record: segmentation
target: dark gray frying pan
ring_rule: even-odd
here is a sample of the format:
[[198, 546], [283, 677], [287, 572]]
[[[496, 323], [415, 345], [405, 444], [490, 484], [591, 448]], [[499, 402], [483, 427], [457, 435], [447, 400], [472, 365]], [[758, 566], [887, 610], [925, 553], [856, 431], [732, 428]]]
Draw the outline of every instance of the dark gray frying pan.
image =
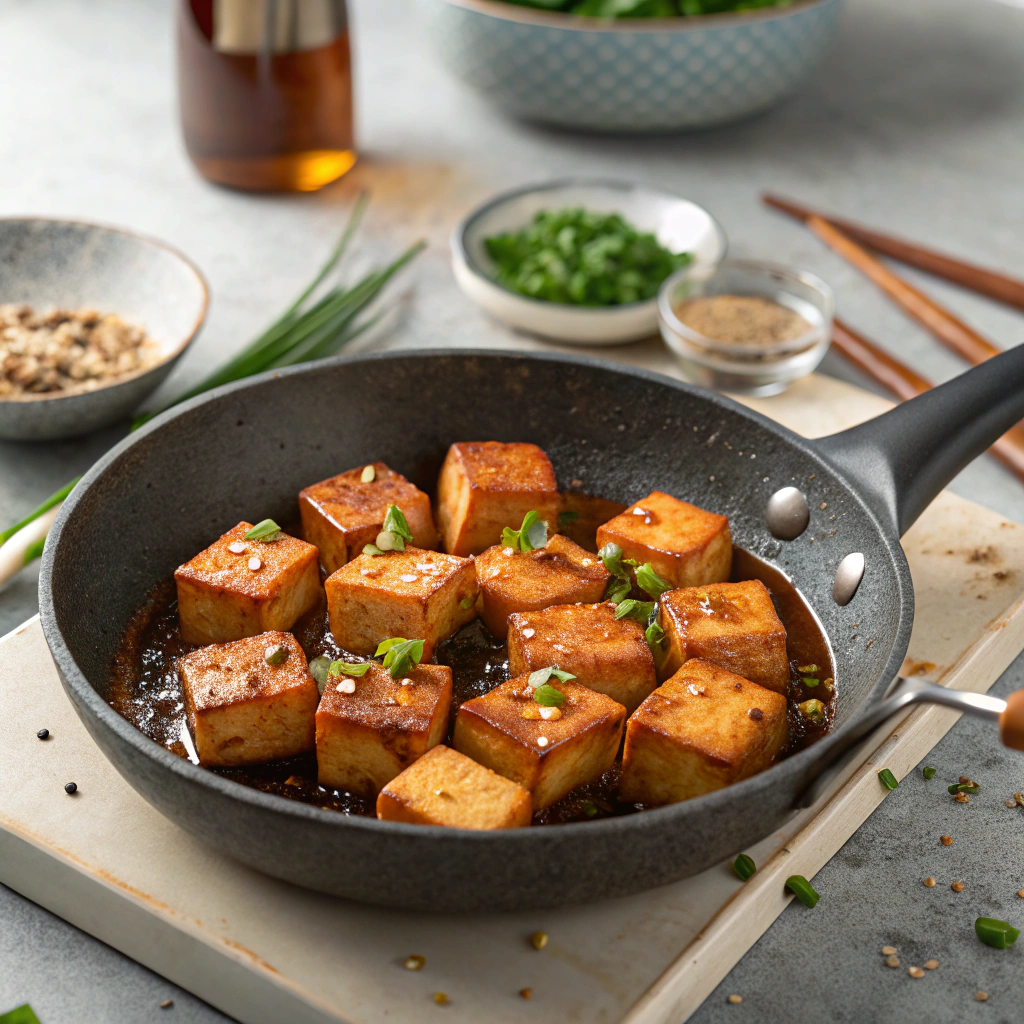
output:
[[[378, 904], [443, 911], [513, 909], [587, 901], [634, 892], [696, 873], [755, 842], [780, 825], [817, 775], [844, 749], [902, 664], [913, 619], [913, 588], [899, 538], [948, 480], [1024, 414], [1024, 345], [858, 428], [811, 442], [725, 398], [653, 374], [562, 356], [482, 352], [406, 353], [358, 357], [266, 376], [194, 400], [156, 419], [97, 462], [64, 505], [45, 549], [40, 588], [43, 627], [67, 693], [95, 741], [127, 781], [161, 812], [197, 836], [260, 871], [315, 889]], [[535, 441], [549, 453], [564, 486], [579, 479], [588, 492], [630, 503], [657, 488], [729, 516], [735, 543], [774, 563], [796, 584], [819, 618], [835, 655], [838, 699], [835, 731], [821, 741], [746, 782], [689, 802], [609, 820], [487, 833], [447, 830], [349, 817], [243, 787], [193, 765], [149, 740], [110, 708], [104, 698], [112, 654], [129, 618], [158, 582], [236, 521], [293, 517], [299, 489], [346, 468], [380, 458], [431, 491], [445, 450], [453, 440]], [[810, 510], [806, 531], [793, 541], [779, 541], [765, 525], [769, 498], [786, 485], [802, 490]], [[834, 574], [842, 559], [853, 552], [864, 555], [864, 581], [845, 607], [833, 598]]]

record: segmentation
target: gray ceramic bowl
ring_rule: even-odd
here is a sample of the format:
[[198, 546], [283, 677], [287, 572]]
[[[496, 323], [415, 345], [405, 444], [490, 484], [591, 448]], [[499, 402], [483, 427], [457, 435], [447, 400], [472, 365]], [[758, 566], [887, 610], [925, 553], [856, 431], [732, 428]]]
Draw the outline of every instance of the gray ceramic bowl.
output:
[[148, 370], [88, 392], [47, 394], [17, 399], [0, 399], [0, 440], [50, 440], [79, 436], [126, 418], [162, 383], [202, 326], [208, 303], [208, 288], [198, 269], [180, 253], [162, 242], [116, 228], [94, 224], [36, 218], [0, 219], [0, 303], [26, 303], [38, 310], [89, 307], [139, 324], [160, 345], [162, 360]]

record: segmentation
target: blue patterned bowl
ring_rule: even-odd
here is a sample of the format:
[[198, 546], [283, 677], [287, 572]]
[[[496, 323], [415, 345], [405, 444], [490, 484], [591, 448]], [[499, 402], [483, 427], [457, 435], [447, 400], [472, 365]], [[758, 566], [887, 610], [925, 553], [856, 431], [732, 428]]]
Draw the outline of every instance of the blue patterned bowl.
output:
[[605, 22], [536, 10], [494, 0], [422, 0], [435, 46], [453, 73], [498, 107], [514, 116], [568, 128], [610, 132], [667, 132], [718, 125], [764, 111], [795, 91], [812, 71], [834, 38], [841, 0], [799, 0], [789, 7], [739, 13], [668, 19], [640, 19]]

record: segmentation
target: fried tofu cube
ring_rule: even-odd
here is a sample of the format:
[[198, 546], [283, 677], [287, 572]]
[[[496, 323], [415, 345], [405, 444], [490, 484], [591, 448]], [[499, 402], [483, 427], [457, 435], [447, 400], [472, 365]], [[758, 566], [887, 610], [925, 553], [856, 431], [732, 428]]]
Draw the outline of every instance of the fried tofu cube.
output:
[[378, 795], [376, 806], [378, 819], [437, 826], [477, 830], [503, 829], [528, 826], [532, 818], [531, 794], [520, 785], [488, 769], [455, 750], [438, 744], [387, 784]]
[[612, 766], [617, 754], [627, 710], [609, 697], [574, 682], [562, 682], [553, 676], [548, 683], [565, 696], [560, 708], [546, 707], [536, 702], [526, 675], [507, 681], [485, 695], [463, 703], [457, 712], [453, 740], [454, 747], [474, 760], [531, 791], [534, 811], [550, 806], [572, 790], [599, 777]]
[[570, 491], [563, 494], [562, 510], [559, 515], [558, 532], [572, 540], [587, 550], [593, 552], [597, 551], [596, 533], [599, 527], [624, 511], [627, 506], [619, 502], [600, 497]]
[[714, 584], [671, 591], [664, 594], [660, 600], [659, 620], [665, 635], [667, 650], [662, 666], [662, 678], [671, 676], [692, 657], [702, 659], [776, 692], [786, 694], [790, 675], [786, 641], [786, 631], [776, 611], [769, 592], [761, 581]]
[[[306, 657], [299, 643], [288, 633], [273, 631], [256, 636], [198, 649], [178, 660], [177, 669], [182, 682], [187, 716], [199, 761], [204, 766], [233, 766], [253, 764], [299, 755], [314, 748], [314, 718], [319, 698], [317, 686], [309, 672]], [[286, 652], [284, 659], [272, 665], [266, 656], [280, 647]]]
[[191, 644], [221, 643], [258, 635], [269, 630], [287, 630], [320, 599], [322, 592], [319, 574], [317, 547], [285, 533], [273, 542], [247, 541], [243, 537], [254, 527], [243, 521], [174, 572], [182, 639]]
[[394, 678], [388, 670], [374, 661], [362, 677], [329, 676], [315, 716], [318, 780], [322, 786], [374, 798], [383, 787], [444, 738], [447, 730], [452, 696], [452, 675], [450, 667], [437, 665], [418, 665], [401, 679]]
[[499, 639], [505, 639], [508, 631], [508, 617], [515, 612], [536, 611], [552, 605], [599, 602], [604, 595], [610, 575], [599, 558], [562, 535], [551, 536], [545, 547], [528, 552], [519, 552], [510, 547], [494, 546], [476, 558], [476, 572], [482, 600], [481, 617], [490, 632]]
[[694, 658], [651, 694], [630, 717], [627, 725], [619, 793], [628, 802], [657, 805], [679, 802], [717, 790], [747, 778], [769, 767], [786, 745], [788, 734], [786, 697], [707, 662]]
[[508, 656], [510, 674], [516, 676], [553, 665], [576, 676], [575, 682], [608, 696], [632, 712], [657, 686], [655, 661], [640, 623], [632, 619], [615, 619], [615, 606], [609, 603], [594, 604], [555, 605], [539, 611], [513, 613], [508, 619]]
[[298, 495], [304, 537], [319, 548], [321, 561], [329, 575], [361, 553], [365, 545], [373, 543], [382, 529], [387, 508], [395, 504], [406, 517], [416, 547], [427, 549], [437, 548], [438, 539], [428, 495], [382, 462], [372, 463], [373, 479], [367, 482], [362, 479], [367, 466], [358, 467], [305, 488]]
[[534, 510], [555, 530], [561, 502], [554, 471], [548, 456], [536, 445], [525, 443], [503, 443], [492, 441], [458, 443], [451, 446], [443, 463], [438, 482], [437, 513], [445, 551], [462, 556], [480, 553], [499, 542], [504, 527], [518, 528], [527, 512]]
[[676, 589], [726, 581], [731, 571], [732, 545], [728, 519], [724, 516], [703, 510], [659, 491], [655, 491], [597, 529], [598, 546], [615, 542], [622, 550], [625, 558], [634, 559], [641, 564], [649, 562], [655, 571]]
[[381, 641], [393, 637], [424, 640], [423, 661], [428, 661], [437, 645], [476, 617], [476, 603], [479, 591], [473, 560], [407, 546], [404, 551], [394, 551], [379, 555], [360, 555], [330, 576], [325, 583], [331, 632], [341, 648], [359, 654], [373, 654]]

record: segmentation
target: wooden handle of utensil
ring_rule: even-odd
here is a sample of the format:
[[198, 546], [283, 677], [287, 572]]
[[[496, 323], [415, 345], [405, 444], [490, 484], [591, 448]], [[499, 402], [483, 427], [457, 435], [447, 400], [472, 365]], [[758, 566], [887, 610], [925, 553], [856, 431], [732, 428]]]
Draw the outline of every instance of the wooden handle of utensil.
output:
[[852, 239], [873, 250], [1011, 306], [1024, 310], [1024, 281], [875, 230], [845, 219], [816, 211], [792, 200], [766, 193], [761, 197], [766, 204], [797, 219], [805, 221], [815, 215], [831, 223]]
[[1017, 750], [1024, 751], [1024, 690], [1019, 690], [1008, 696], [1006, 708], [1001, 715], [999, 720], [1001, 741], [1006, 746]]
[[975, 366], [999, 353], [999, 349], [946, 309], [907, 282], [830, 223], [813, 215], [806, 222], [811, 231], [836, 252], [862, 272], [909, 315], [918, 321], [945, 345]]
[[851, 363], [902, 400], [908, 400], [930, 389], [932, 384], [900, 361], [836, 318], [833, 325], [833, 346]]

